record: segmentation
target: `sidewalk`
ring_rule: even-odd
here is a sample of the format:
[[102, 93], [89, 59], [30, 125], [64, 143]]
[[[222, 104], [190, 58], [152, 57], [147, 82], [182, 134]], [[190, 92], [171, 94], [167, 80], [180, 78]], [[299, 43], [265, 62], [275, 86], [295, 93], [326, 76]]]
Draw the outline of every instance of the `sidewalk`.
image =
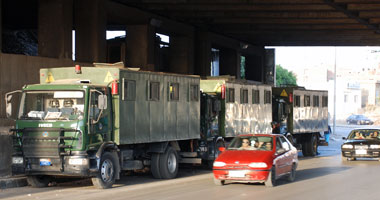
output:
[[4, 177], [0, 177], [0, 190], [11, 188], [18, 187], [28, 186], [27, 181], [25, 176], [17, 175], [19, 176]]
[[9, 131], [10, 127], [0, 127], [0, 164], [1, 162], [0, 171], [0, 190], [9, 188], [18, 187], [22, 187], [27, 185], [26, 177], [22, 175], [12, 175], [11, 163], [12, 161], [11, 154], [12, 156], [12, 141], [9, 136]]

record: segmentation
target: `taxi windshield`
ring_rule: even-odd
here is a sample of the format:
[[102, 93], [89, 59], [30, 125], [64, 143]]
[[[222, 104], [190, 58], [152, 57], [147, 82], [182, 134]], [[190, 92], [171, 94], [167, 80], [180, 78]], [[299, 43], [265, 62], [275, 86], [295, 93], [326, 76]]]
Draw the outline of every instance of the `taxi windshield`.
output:
[[269, 136], [245, 136], [243, 137], [237, 137], [232, 140], [228, 148], [230, 150], [252, 150], [267, 151], [271, 151], [273, 148], [273, 138]]
[[349, 134], [348, 139], [358, 140], [365, 139], [380, 139], [379, 130], [354, 130]]
[[29, 91], [24, 93], [22, 97], [20, 110], [18, 118], [24, 120], [77, 120], [83, 119], [84, 103], [84, 91]]

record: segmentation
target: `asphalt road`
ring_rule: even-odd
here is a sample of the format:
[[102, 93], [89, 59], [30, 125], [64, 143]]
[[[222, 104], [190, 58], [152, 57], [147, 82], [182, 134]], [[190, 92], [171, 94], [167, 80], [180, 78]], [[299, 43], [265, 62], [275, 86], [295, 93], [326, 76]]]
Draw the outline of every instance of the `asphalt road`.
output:
[[312, 158], [304, 158], [300, 152], [300, 161], [296, 176], [295, 182], [289, 184], [286, 180], [281, 180], [278, 186], [271, 188], [266, 187], [262, 184], [251, 184], [233, 183], [222, 186], [218, 186], [214, 185], [211, 171], [198, 167], [194, 168], [189, 166], [180, 169], [180, 173], [178, 178], [170, 180], [158, 180], [154, 179], [148, 174], [141, 173], [125, 175], [112, 189], [102, 190], [94, 188], [89, 180], [72, 181], [54, 184], [53, 186], [46, 188], [36, 188], [26, 187], [0, 190], [0, 199], [37, 199], [41, 200], [46, 199], [59, 199], [70, 200], [85, 199], [92, 200], [96, 199], [115, 200], [129, 199], [144, 200], [171, 199], [175, 200], [228, 199], [257, 199], [261, 200], [272, 199], [340, 199], [344, 200], [359, 199], [380, 199], [380, 161], [371, 159], [345, 162], [343, 162], [340, 155], [340, 144], [343, 142], [341, 137], [346, 136], [350, 130], [359, 126], [337, 126], [336, 133], [332, 135], [329, 147], [319, 147], [319, 156]]

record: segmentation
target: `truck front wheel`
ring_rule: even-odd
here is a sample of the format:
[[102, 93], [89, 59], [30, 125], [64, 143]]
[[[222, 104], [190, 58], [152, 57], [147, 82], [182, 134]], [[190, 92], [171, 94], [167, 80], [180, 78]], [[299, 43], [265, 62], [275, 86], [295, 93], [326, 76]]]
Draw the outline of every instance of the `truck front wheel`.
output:
[[50, 181], [50, 178], [47, 176], [34, 175], [32, 176], [27, 176], [27, 182], [33, 187], [39, 188], [46, 187], [47, 187]]
[[102, 157], [101, 159], [100, 168], [98, 173], [96, 177], [92, 178], [92, 182], [94, 186], [100, 189], [104, 189], [111, 188], [115, 181], [116, 173], [116, 165], [118, 161], [116, 156], [115, 155], [115, 154], [109, 152], [105, 152]]
[[166, 179], [171, 179], [176, 177], [178, 172], [178, 164], [179, 166], [178, 155], [177, 153], [170, 145], [166, 150], [164, 154], [160, 155], [160, 160], [159, 158], [160, 164], [160, 168], [159, 166], [161, 178]]

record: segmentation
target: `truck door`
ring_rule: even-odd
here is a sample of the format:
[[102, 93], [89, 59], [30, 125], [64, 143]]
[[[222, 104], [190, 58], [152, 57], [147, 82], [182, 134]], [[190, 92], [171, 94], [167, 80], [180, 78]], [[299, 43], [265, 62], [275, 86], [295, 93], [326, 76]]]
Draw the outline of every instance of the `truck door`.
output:
[[90, 144], [99, 143], [105, 141], [109, 141], [111, 138], [111, 129], [112, 125], [111, 120], [111, 114], [110, 109], [111, 109], [109, 97], [106, 95], [109, 94], [108, 88], [96, 88], [90, 90], [89, 108], [90, 140]]

